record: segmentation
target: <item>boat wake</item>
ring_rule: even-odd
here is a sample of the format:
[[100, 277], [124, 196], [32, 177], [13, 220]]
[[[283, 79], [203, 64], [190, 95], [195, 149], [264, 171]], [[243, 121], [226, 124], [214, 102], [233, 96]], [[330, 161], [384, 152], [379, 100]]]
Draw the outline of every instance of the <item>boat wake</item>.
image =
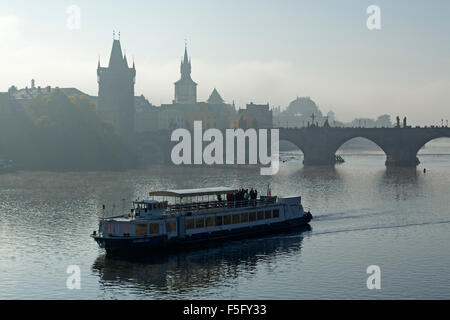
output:
[[360, 228], [348, 229], [335, 230], [329, 231], [317, 232], [311, 233], [311, 236], [332, 234], [346, 232], [355, 232], [364, 231], [377, 230], [390, 229], [403, 228], [419, 226], [433, 225], [446, 224], [450, 224], [450, 220], [448, 221], [427, 222], [419, 223], [415, 223], [400, 225], [379, 226], [369, 227]]

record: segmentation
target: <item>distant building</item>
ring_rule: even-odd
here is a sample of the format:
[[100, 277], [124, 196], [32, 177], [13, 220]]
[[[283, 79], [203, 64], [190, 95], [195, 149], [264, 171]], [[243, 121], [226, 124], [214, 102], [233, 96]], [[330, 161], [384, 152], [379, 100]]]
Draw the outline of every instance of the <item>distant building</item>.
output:
[[47, 86], [45, 87], [35, 86], [35, 81], [34, 78], [31, 82], [31, 87], [27, 87], [19, 89], [15, 86], [11, 86], [8, 91], [7, 95], [9, 102], [16, 106], [25, 107], [26, 103], [31, 100], [40, 96], [50, 95], [54, 90], [58, 89], [68, 96], [79, 95], [87, 97], [92, 100], [95, 100], [95, 97], [90, 96], [83, 92], [75, 88], [63, 88]]
[[224, 129], [231, 128], [232, 122], [236, 116], [236, 110], [234, 104], [232, 105], [226, 103], [219, 93], [216, 88], [214, 88], [208, 99], [206, 103], [211, 111], [215, 117], [215, 128]]
[[184, 60], [182, 60], [180, 68], [181, 76], [180, 80], [175, 83], [175, 97], [173, 103], [176, 104], [192, 104], [190, 105], [196, 104], [197, 100], [197, 83], [194, 82], [191, 77], [191, 61], [188, 57], [187, 46], [185, 48]]
[[313, 124], [315, 125], [322, 126], [327, 118], [323, 117], [322, 113], [314, 101], [309, 97], [298, 97], [292, 101], [284, 111], [278, 110], [274, 115], [274, 125], [278, 127], [287, 127], [291, 128], [298, 127], [306, 127]]
[[154, 131], [158, 130], [159, 125], [158, 122], [158, 108], [154, 106], [142, 95], [135, 98], [135, 132], [139, 133], [146, 132]]
[[135, 100], [134, 91], [136, 72], [135, 66], [133, 61], [133, 67], [129, 68], [126, 56], [122, 54], [120, 40], [114, 39], [108, 67], [101, 67], [99, 60], [97, 72], [99, 88], [97, 110], [101, 119], [112, 122], [116, 127], [118, 131], [122, 136], [127, 137], [134, 133], [135, 119], [135, 113], [134, 104]]
[[242, 115], [247, 117], [251, 119], [252, 126], [255, 128], [263, 128], [268, 129], [273, 127], [273, 116], [272, 111], [269, 107], [269, 104], [263, 105], [257, 105], [252, 102], [247, 105], [246, 109], [239, 109], [239, 117]]
[[224, 101], [218, 92], [216, 88], [214, 88], [210, 96], [207, 101], [208, 104], [213, 105], [220, 105], [224, 104]]
[[185, 121], [186, 113], [182, 105], [166, 104], [162, 104], [158, 111], [158, 130], [173, 130], [179, 128], [185, 128], [186, 120]]

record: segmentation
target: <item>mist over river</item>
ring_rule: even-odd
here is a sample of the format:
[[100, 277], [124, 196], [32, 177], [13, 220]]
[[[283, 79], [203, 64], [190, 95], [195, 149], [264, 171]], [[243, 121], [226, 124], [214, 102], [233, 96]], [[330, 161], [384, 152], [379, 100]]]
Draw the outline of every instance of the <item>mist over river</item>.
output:
[[[148, 169], [122, 172], [93, 172], [61, 173], [25, 171], [0, 176], [0, 299], [383, 299], [449, 299], [450, 292], [450, 141], [443, 139], [428, 144], [419, 154], [421, 164], [415, 169], [384, 167], [385, 155], [380, 151], [347, 150], [340, 153], [347, 162], [333, 167], [303, 167], [301, 152], [283, 152], [280, 173], [275, 176], [261, 176], [259, 168], [232, 167], [216, 168], [154, 166]], [[256, 188], [263, 194], [269, 182], [273, 193], [279, 196], [301, 195], [304, 206], [310, 209], [314, 217], [309, 231], [286, 233], [237, 241], [144, 259], [112, 259], [88, 236], [97, 229], [102, 205], [115, 206], [115, 215], [122, 210], [128, 211], [132, 200], [145, 198], [148, 192], [160, 189], [222, 186]], [[66, 286], [69, 265], [78, 265], [81, 270], [81, 290], [69, 290]], [[369, 276], [366, 271], [371, 264], [381, 268], [381, 290], [368, 290], [366, 283]]]

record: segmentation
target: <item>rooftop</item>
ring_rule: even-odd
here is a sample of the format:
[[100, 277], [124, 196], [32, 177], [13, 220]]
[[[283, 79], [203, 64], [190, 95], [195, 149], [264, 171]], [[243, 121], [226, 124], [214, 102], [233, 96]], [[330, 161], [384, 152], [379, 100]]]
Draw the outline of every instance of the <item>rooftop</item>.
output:
[[185, 197], [201, 196], [216, 195], [220, 195], [230, 193], [234, 193], [238, 191], [237, 189], [225, 187], [215, 187], [213, 188], [190, 189], [174, 190], [156, 191], [150, 193], [150, 196], [176, 197], [182, 198]]

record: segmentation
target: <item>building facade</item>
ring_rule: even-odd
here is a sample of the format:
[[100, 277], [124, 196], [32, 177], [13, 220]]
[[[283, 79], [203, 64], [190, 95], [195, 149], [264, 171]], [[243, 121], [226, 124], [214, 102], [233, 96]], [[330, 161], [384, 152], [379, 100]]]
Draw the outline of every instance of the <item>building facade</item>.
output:
[[[239, 109], [239, 116], [247, 117], [251, 120], [251, 124], [254, 128], [259, 129], [269, 129], [273, 127], [273, 116], [272, 111], [269, 107], [269, 104], [263, 105], [258, 105], [253, 103], [247, 104], [246, 109]], [[242, 119], [242, 117], [239, 118]]]

